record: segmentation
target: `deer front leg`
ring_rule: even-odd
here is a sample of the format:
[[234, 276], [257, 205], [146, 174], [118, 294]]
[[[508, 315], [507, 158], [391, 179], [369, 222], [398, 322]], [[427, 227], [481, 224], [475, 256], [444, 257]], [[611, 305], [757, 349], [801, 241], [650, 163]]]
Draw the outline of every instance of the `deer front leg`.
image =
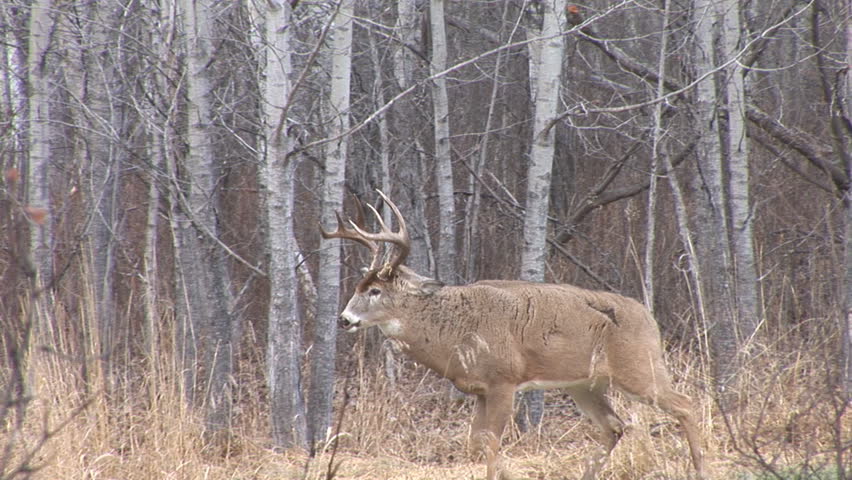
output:
[[511, 416], [514, 388], [509, 386], [491, 389], [486, 393], [477, 397], [476, 411], [471, 430], [471, 450], [475, 458], [484, 454], [486, 459], [487, 473], [486, 480], [511, 480], [510, 474], [502, 468], [499, 456], [500, 441], [506, 424]]
[[472, 461], [479, 461], [486, 452], [486, 443], [487, 437], [484, 433], [486, 426], [486, 399], [485, 395], [477, 395], [474, 417], [471, 426], [469, 441], [470, 456]]

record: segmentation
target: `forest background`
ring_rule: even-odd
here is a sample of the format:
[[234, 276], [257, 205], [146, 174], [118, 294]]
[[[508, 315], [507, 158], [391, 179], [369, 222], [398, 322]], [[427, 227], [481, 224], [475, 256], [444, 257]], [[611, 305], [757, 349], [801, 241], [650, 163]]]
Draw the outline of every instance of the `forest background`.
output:
[[[462, 454], [473, 400], [454, 394], [446, 383], [405, 359], [375, 331], [338, 337], [335, 319], [367, 259], [361, 248], [319, 238], [319, 226], [334, 228], [336, 210], [352, 216], [348, 195], [374, 202], [377, 188], [389, 193], [407, 218], [414, 245], [408, 266], [453, 285], [493, 278], [564, 282], [642, 299], [658, 319], [678, 386], [697, 401], [713, 478], [850, 478], [852, 367], [852, 86], [852, 4], [847, 0], [631, 0], [570, 3], [560, 0], [399, 1], [7, 0], [0, 4], [3, 76], [0, 110], [0, 319], [3, 353], [0, 363], [0, 478], [472, 478], [483, 473]], [[529, 477], [576, 476], [594, 441], [567, 398], [557, 392], [519, 397], [519, 415], [506, 440], [511, 461]], [[689, 474], [677, 429], [648, 406], [627, 417], [634, 424], [606, 470], [607, 478], [683, 478]]]

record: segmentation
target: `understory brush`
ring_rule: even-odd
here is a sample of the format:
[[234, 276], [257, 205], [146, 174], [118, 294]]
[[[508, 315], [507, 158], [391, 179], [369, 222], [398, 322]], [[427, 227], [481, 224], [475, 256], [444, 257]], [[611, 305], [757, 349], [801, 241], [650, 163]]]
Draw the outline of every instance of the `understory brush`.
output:
[[[83, 383], [80, 360], [46, 348], [33, 348], [28, 357], [27, 372], [31, 385], [24, 418], [7, 411], [0, 438], [6, 453], [0, 478], [159, 479], [373, 479], [484, 478], [484, 467], [467, 454], [467, 434], [474, 407], [473, 397], [454, 394], [449, 382], [401, 357], [395, 361], [397, 380], [390, 383], [380, 366], [363, 360], [340, 379], [337, 414], [345, 416], [333, 438], [313, 459], [299, 451], [277, 452], [271, 449], [262, 368], [248, 364], [241, 368], [233, 426], [226, 436], [210, 437], [203, 433], [203, 416], [185, 402], [174, 360], [167, 354], [126, 366], [123, 374], [106, 378], [93, 360]], [[710, 478], [754, 480], [849, 479], [852, 430], [848, 404], [835, 388], [828, 356], [836, 339], [792, 334], [754, 348], [742, 368], [731, 408], [723, 410], [712, 394], [703, 356], [684, 350], [672, 350], [668, 359], [678, 389], [693, 398], [702, 433]], [[510, 469], [521, 478], [551, 479], [580, 477], [586, 457], [596, 448], [593, 426], [579, 414], [568, 395], [556, 390], [547, 392], [545, 418], [537, 430], [521, 433], [512, 425], [504, 435], [502, 452]], [[675, 420], [654, 407], [633, 402], [615, 393], [612, 405], [629, 426], [601, 476], [605, 479], [669, 479], [692, 478], [687, 444]], [[26, 468], [12, 471], [25, 460]]]

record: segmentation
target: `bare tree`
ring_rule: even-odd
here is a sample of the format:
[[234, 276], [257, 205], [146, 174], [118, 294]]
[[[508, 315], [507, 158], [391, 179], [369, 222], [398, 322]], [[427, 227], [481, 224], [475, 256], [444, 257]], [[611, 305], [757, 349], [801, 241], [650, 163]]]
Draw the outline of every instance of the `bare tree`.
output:
[[[548, 127], [556, 116], [562, 83], [562, 62], [565, 48], [564, 38], [561, 34], [561, 26], [565, 24], [565, 0], [546, 0], [541, 3], [543, 10], [543, 19], [540, 35], [543, 39], [537, 68], [535, 108], [529, 167], [527, 175], [527, 193], [525, 205], [524, 231], [520, 278], [525, 281], [536, 282], [544, 281], [547, 256], [548, 214], [553, 159], [555, 151], [555, 129]], [[530, 425], [538, 425], [543, 412], [543, 394], [539, 391], [524, 393], [524, 403], [516, 418], [522, 431]]]
[[[313, 345], [311, 349], [310, 368], [311, 383], [308, 394], [309, 410], [308, 428], [309, 444], [312, 449], [329, 438], [333, 406], [334, 383], [336, 379], [335, 361], [337, 330], [336, 312], [340, 299], [340, 242], [333, 239], [322, 239], [320, 247], [320, 267], [318, 277], [318, 293]], [[329, 137], [335, 139], [327, 145], [321, 200], [322, 204], [321, 219], [325, 222], [334, 222], [335, 212], [340, 210], [343, 201], [345, 174], [348, 154], [349, 136], [344, 134], [350, 127], [350, 85], [351, 73], [353, 0], [344, 0], [329, 21], [333, 22], [331, 49], [331, 78], [330, 97], [327, 110], [329, 118]]]
[[294, 186], [296, 158], [288, 158], [291, 142], [288, 136], [288, 115], [283, 115], [292, 101], [290, 78], [291, 72], [291, 7], [288, 1], [267, 2], [266, 7], [255, 12], [256, 21], [262, 19], [264, 31], [259, 47], [263, 48], [265, 61], [261, 108], [264, 127], [261, 144], [259, 176], [264, 198], [264, 217], [267, 228], [266, 241], [270, 298], [268, 315], [267, 364], [267, 381], [270, 392], [269, 410], [273, 442], [277, 448], [307, 447], [306, 417], [301, 382], [302, 332], [297, 302], [298, 282], [296, 270], [297, 248], [293, 223], [294, 211]]
[[[746, 89], [745, 72], [740, 62], [731, 62], [724, 71], [725, 86], [723, 90], [726, 94], [724, 98], [727, 112], [727, 130], [724, 136], [726, 142], [725, 151], [728, 157], [729, 201], [731, 229], [731, 254], [736, 292], [737, 322], [738, 335], [744, 340], [752, 338], [760, 323], [760, 307], [753, 237], [754, 212], [751, 206], [750, 195], [749, 148], [750, 142], [746, 134], [746, 107], [749, 93]], [[722, 18], [722, 59], [731, 59], [737, 57], [747, 37], [740, 18], [745, 14], [740, 10], [747, 7], [735, 0], [727, 0], [719, 7]]]
[[[697, 84], [695, 92], [695, 125], [698, 142], [696, 149], [699, 173], [695, 175], [693, 189], [698, 193], [694, 218], [695, 245], [701, 276], [701, 297], [705, 302], [702, 309], [705, 314], [704, 320], [708, 333], [714, 365], [714, 378], [718, 393], [726, 393], [735, 378], [738, 345], [734, 315], [734, 303], [728, 245], [728, 232], [722, 173], [723, 155], [717, 106], [719, 100], [716, 82], [711, 77]], [[714, 0], [696, 0], [694, 4], [695, 43], [693, 64], [698, 74], [714, 71], [715, 43], [720, 33], [714, 27], [718, 19], [718, 3]]]
[[[377, 121], [377, 126], [379, 137], [378, 155], [379, 159], [379, 177], [378, 181], [383, 191], [393, 191], [393, 178], [391, 174], [391, 160], [394, 150], [391, 143], [391, 135], [390, 124], [386, 114], [381, 114]], [[383, 73], [382, 62], [375, 32], [371, 32], [368, 37], [371, 63], [374, 69], [373, 92], [377, 109], [387, 102], [385, 92], [385, 79]], [[379, 349], [383, 358], [385, 375], [391, 384], [396, 384], [397, 374], [397, 364], [393, 349], [386, 342], [379, 342], [375, 337], [370, 339], [371, 343], [380, 345]], [[389, 214], [386, 214], [386, 221], [390, 221]], [[408, 8], [400, 5], [399, 9]]]
[[[433, 112], [435, 172], [439, 203], [439, 220], [440, 224], [437, 266], [438, 278], [445, 282], [456, 283], [458, 276], [455, 260], [456, 254], [454, 182], [451, 154], [448, 98], [446, 76], [440, 76], [432, 81], [431, 89]], [[431, 49], [430, 73], [434, 75], [445, 70], [447, 66], [447, 41], [445, 27], [445, 0], [430, 0], [430, 27]]]
[[[184, 281], [189, 297], [191, 322], [197, 333], [203, 336], [203, 358], [201, 367], [206, 375], [204, 386], [207, 427], [214, 432], [230, 427], [233, 400], [234, 342], [232, 336], [238, 317], [233, 310], [233, 299], [227, 255], [219, 241], [218, 192], [220, 166], [214, 147], [212, 89], [212, 66], [215, 56], [213, 36], [214, 2], [207, 0], [182, 0], [183, 23], [187, 46], [188, 154], [183, 166], [187, 176], [178, 197], [181, 202], [182, 221], [179, 244]], [[183, 368], [199, 368], [186, 364]]]
[[[492, 75], [491, 93], [481, 138], [478, 145], [479, 153], [474, 159], [469, 178], [469, 188], [471, 195], [465, 206], [463, 239], [464, 245], [462, 256], [466, 261], [465, 279], [469, 281], [476, 278], [477, 267], [481, 264], [480, 234], [479, 227], [480, 216], [483, 210], [482, 205], [483, 188], [481, 184], [491, 149], [493, 135], [492, 130], [499, 126], [500, 119], [497, 114], [498, 106], [498, 95], [502, 87], [500, 80], [504, 67], [506, 52], [499, 52], [496, 58]], [[503, 6], [502, 17], [505, 22], [508, 18], [509, 2], [505, 2]], [[509, 37], [509, 42], [516, 32], [514, 28]]]
[[[30, 13], [29, 28], [29, 41], [27, 63], [28, 135], [27, 203], [40, 208], [48, 208], [50, 204], [50, 143], [52, 136], [50, 120], [50, 86], [48, 52], [51, 33], [53, 29], [52, 4], [51, 0], [40, 0], [33, 3]], [[45, 223], [44, 228], [31, 228], [30, 233], [30, 245], [29, 260], [40, 281], [48, 281], [52, 275], [53, 264], [51, 221]]]
[[[666, 155], [663, 139], [665, 132], [662, 103], [657, 103], [654, 107], [652, 132], [651, 137], [651, 164], [649, 170], [649, 181], [646, 232], [646, 243], [644, 257], [645, 266], [644, 275], [644, 303], [653, 315], [654, 311], [655, 294], [654, 268], [656, 241], [657, 216], [658, 178], [665, 161], [662, 157]], [[660, 45], [657, 69], [659, 78], [656, 83], [654, 94], [659, 97], [665, 93], [665, 87], [662, 79], [666, 77], [666, 62], [668, 46], [670, 10], [670, 3], [666, 3], [662, 17], [662, 27], [660, 31]]]

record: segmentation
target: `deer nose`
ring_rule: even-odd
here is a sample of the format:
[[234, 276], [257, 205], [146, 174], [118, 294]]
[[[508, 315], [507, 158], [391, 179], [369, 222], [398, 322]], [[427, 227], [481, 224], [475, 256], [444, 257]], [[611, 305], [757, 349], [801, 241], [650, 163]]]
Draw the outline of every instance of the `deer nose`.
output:
[[357, 326], [358, 321], [352, 319], [343, 312], [339, 317], [338, 323], [341, 328], [345, 330], [349, 330]]

